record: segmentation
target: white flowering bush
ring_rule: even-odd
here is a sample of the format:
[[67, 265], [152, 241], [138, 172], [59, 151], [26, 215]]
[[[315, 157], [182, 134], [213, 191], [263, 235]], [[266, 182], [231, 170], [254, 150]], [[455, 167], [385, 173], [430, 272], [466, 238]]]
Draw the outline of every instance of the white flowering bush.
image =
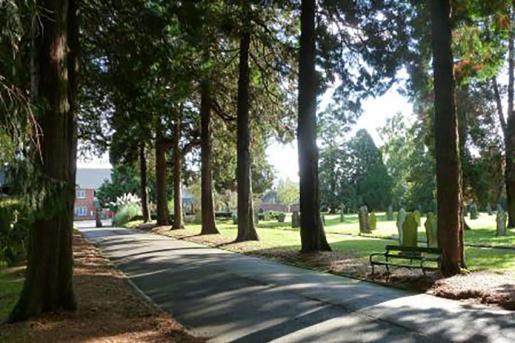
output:
[[108, 205], [116, 210], [116, 211], [122, 207], [123, 207], [127, 205], [139, 205], [141, 204], [141, 200], [139, 196], [131, 193], [126, 193], [121, 196], [117, 197], [115, 202], [108, 203], [110, 204]]
[[113, 226], [122, 226], [124, 225], [136, 217], [142, 215], [141, 202], [140, 198], [136, 195], [128, 193], [116, 198], [115, 202], [109, 204], [116, 209], [116, 213], [113, 219]]

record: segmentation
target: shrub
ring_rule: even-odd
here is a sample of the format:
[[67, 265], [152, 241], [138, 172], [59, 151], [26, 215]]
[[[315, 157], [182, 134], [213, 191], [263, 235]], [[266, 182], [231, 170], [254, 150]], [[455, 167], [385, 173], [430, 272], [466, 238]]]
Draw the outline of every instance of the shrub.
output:
[[142, 215], [141, 206], [133, 203], [130, 203], [125, 205], [121, 206], [120, 206], [113, 219], [113, 226], [122, 226], [126, 224], [130, 221], [135, 219], [137, 217]]
[[22, 260], [26, 257], [25, 241], [27, 240], [29, 223], [27, 213], [18, 201], [11, 199], [0, 199], [0, 261], [3, 261], [10, 265]]

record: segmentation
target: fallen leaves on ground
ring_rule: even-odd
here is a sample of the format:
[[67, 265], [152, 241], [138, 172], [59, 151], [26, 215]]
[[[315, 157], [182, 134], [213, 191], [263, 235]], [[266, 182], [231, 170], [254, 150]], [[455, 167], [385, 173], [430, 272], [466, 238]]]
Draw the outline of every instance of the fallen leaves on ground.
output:
[[432, 291], [435, 295], [455, 299], [474, 299], [486, 304], [497, 304], [506, 309], [515, 310], [515, 273], [509, 273], [499, 274], [487, 272], [477, 272], [458, 275], [450, 278], [437, 280], [434, 285]]
[[74, 236], [74, 256], [75, 260], [74, 281], [75, 289], [79, 307], [77, 311], [46, 314], [26, 322], [0, 326], [0, 341], [5, 342], [120, 342], [203, 342], [204, 339], [196, 338], [190, 335], [181, 324], [176, 321], [163, 311], [159, 310], [141, 298], [131, 289], [122, 273], [113, 268], [103, 256], [96, 249], [77, 233]]

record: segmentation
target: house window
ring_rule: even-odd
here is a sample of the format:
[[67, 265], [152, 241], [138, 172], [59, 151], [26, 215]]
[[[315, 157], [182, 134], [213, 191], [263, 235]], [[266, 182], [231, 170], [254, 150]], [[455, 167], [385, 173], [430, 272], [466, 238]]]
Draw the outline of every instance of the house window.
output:
[[87, 216], [87, 208], [85, 207], [77, 207], [76, 206], [75, 211], [76, 216]]
[[77, 193], [77, 198], [80, 199], [85, 199], [86, 197], [86, 191], [84, 190], [78, 190]]

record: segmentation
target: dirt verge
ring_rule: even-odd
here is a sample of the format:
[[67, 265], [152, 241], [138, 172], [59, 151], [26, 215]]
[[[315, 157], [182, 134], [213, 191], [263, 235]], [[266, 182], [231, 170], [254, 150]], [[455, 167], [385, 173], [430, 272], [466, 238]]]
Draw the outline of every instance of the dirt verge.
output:
[[113, 268], [105, 258], [101, 256], [97, 249], [86, 241], [80, 234], [74, 234], [74, 256], [75, 260], [74, 283], [79, 309], [75, 312], [66, 312], [46, 314], [26, 322], [0, 326], [0, 342], [153, 342], [205, 342], [203, 338], [196, 338], [189, 334], [183, 326], [164, 312], [156, 308], [141, 298], [131, 289], [122, 273]]

